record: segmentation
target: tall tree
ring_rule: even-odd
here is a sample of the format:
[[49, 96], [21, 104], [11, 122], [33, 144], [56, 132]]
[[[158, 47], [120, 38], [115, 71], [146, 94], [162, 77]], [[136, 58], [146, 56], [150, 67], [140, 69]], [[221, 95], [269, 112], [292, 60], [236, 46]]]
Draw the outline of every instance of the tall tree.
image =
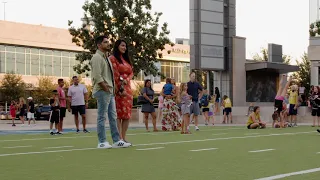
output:
[[302, 86], [306, 88], [306, 91], [304, 92], [309, 92], [310, 88], [310, 77], [311, 63], [306, 52], [303, 52], [305, 53], [301, 56], [301, 60], [300, 61], [296, 60], [296, 62], [299, 67], [299, 71], [294, 73], [293, 76], [295, 80], [296, 78], [301, 85]]
[[8, 103], [12, 100], [17, 100], [21, 97], [24, 97], [26, 88], [26, 85], [22, 78], [22, 76], [20, 75], [15, 74], [12, 72], [13, 73], [8, 73], [4, 75], [3, 79], [1, 81], [1, 88], [0, 90], [5, 101], [9, 102]]
[[56, 86], [53, 82], [53, 78], [44, 76], [42, 76], [38, 78], [38, 85], [33, 92], [33, 96], [34, 100], [36, 103], [48, 105], [49, 104], [49, 100], [52, 95], [52, 91], [57, 88], [56, 87]]
[[[261, 48], [260, 54], [258, 53], [256, 53], [253, 57], [254, 60], [261, 61], [268, 61], [268, 49], [264, 48]], [[292, 59], [291, 56], [283, 54], [282, 57], [283, 63], [287, 64], [291, 64], [290, 63]]]
[[164, 50], [166, 44], [172, 44], [168, 37], [169, 34], [167, 22], [161, 26], [161, 30], [159, 33], [159, 20], [162, 14], [157, 12], [152, 14], [151, 9], [152, 9], [150, 0], [118, 0], [114, 1], [106, 0], [94, 0], [92, 1], [86, 1], [82, 8], [84, 11], [84, 23], [82, 27], [78, 28], [72, 26], [72, 21], [69, 21], [69, 31], [73, 38], [72, 41], [85, 50], [81, 53], [77, 54], [76, 58], [80, 63], [73, 68], [80, 74], [86, 73], [88, 76], [88, 71], [90, 71], [90, 67], [88, 62], [91, 58], [96, 48], [94, 42], [94, 38], [100, 35], [105, 35], [109, 37], [113, 45], [118, 38], [124, 39], [128, 44], [129, 52], [133, 61], [134, 74], [137, 75], [142, 69], [148, 74], [159, 75], [158, 70], [153, 63], [158, 61], [157, 57], [162, 55], [157, 53], [158, 50]]

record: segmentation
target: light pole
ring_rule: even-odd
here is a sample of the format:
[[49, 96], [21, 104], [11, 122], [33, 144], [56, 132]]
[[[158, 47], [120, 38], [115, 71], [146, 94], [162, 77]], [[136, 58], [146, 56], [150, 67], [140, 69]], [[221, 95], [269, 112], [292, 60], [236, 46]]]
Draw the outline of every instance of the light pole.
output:
[[4, 6], [4, 22], [6, 18], [6, 16], [5, 18], [6, 14], [6, 3], [8, 2], [4, 1], [2, 2]]

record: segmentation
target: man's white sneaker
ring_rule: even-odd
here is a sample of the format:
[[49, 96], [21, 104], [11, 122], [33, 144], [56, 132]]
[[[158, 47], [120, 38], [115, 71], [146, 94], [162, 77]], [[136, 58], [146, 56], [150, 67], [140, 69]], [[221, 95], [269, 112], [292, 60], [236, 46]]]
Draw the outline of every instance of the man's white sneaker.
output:
[[195, 126], [195, 130], [198, 131], [200, 130], [198, 126]]
[[121, 140], [117, 142], [112, 145], [113, 148], [126, 148], [131, 146], [131, 143], [128, 143], [122, 140]]
[[113, 147], [107, 142], [103, 143], [99, 143], [97, 148], [100, 149], [109, 149]]

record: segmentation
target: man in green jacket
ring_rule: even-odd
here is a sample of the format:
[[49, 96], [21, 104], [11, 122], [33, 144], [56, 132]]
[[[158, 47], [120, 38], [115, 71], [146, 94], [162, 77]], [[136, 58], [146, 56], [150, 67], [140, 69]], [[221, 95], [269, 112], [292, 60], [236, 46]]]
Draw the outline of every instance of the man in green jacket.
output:
[[[110, 44], [108, 38], [105, 36], [98, 36], [95, 41], [97, 47], [97, 51], [93, 56], [91, 60], [91, 66], [93, 90], [93, 96], [97, 99], [98, 111], [97, 124], [98, 142], [99, 140], [98, 148], [104, 149], [115, 148], [123, 148], [131, 146], [131, 144], [121, 140], [119, 134], [117, 126], [117, 118], [115, 100], [114, 94], [115, 90], [113, 72], [112, 65], [106, 55], [108, 50], [110, 49]], [[108, 114], [108, 118], [112, 137], [114, 143], [112, 146], [107, 142], [106, 137], [105, 123], [106, 119], [106, 114]]]

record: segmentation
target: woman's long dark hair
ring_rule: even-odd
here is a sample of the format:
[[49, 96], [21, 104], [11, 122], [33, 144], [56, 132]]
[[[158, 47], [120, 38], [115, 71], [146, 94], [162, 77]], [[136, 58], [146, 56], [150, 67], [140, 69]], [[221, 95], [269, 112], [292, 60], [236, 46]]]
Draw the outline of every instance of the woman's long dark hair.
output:
[[220, 95], [219, 88], [217, 87], [215, 87], [215, 94], [220, 97]]
[[[121, 40], [118, 40], [116, 41], [114, 46], [113, 49], [113, 54], [118, 61], [118, 62], [122, 64], [121, 55], [122, 55], [123, 59], [128, 63], [131, 65], [132, 65], [131, 61], [130, 60], [128, 50], [128, 46], [126, 41], [119, 39]], [[124, 42], [126, 45], [126, 50], [124, 54], [120, 54], [122, 53], [119, 51], [119, 47], [122, 42]]]
[[[151, 84], [151, 80], [150, 79], [146, 79], [144, 83], [144, 87], [148, 87], [146, 86], [149, 81]], [[149, 86], [150, 90], [154, 91], [153, 90], [151, 85], [150, 88]]]

